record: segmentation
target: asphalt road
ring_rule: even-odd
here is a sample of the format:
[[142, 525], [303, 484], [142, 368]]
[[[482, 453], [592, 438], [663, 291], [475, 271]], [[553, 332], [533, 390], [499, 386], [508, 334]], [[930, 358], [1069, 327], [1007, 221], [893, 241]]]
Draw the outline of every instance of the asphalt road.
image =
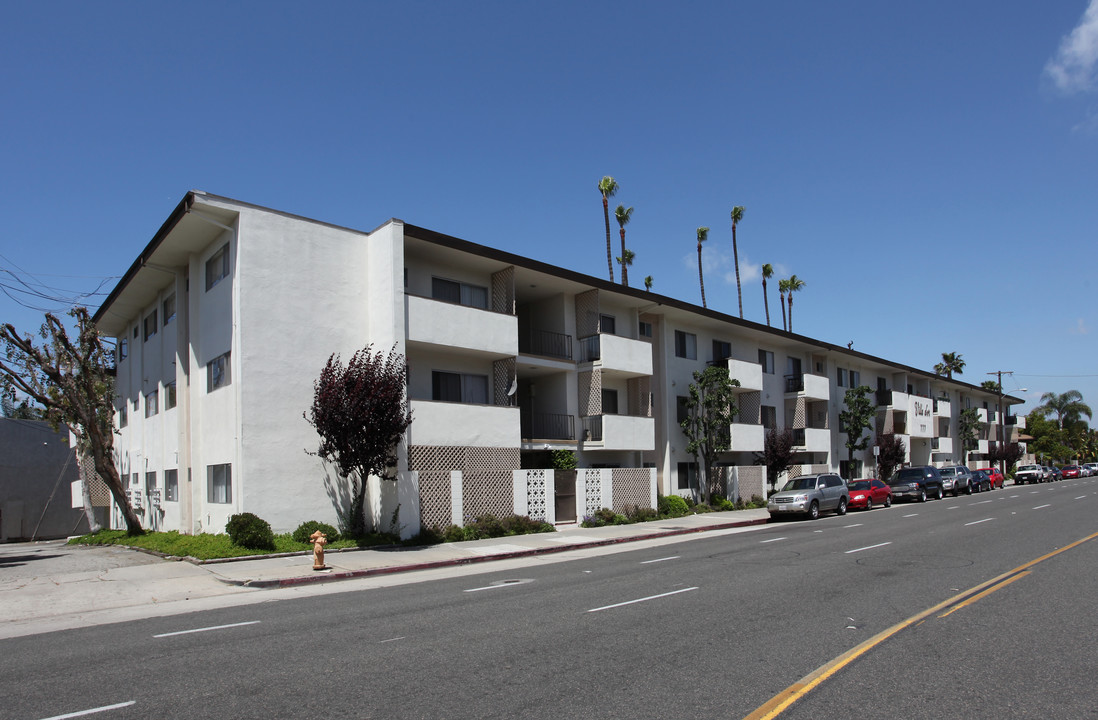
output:
[[[861, 644], [951, 598], [963, 599], [906, 626], [845, 664], [782, 712], [782, 718], [1098, 717], [1098, 692], [1090, 681], [1096, 674], [1098, 537], [1030, 564], [1097, 532], [1098, 478], [1004, 490], [806, 522], [781, 522], [747, 533], [712, 532], [681, 542], [551, 564], [534, 561], [494, 573], [251, 605], [0, 641], [0, 718], [45, 718], [104, 708], [94, 718], [293, 717], [403, 718], [746, 717], [815, 672]], [[964, 592], [1004, 575], [983, 594], [968, 598]]]

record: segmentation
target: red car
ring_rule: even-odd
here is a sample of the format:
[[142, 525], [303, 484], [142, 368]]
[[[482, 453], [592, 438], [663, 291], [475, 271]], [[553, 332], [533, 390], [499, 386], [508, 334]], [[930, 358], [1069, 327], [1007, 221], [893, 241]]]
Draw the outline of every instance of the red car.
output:
[[986, 472], [991, 480], [991, 489], [1001, 488], [1003, 487], [1005, 478], [998, 468], [980, 468], [985, 472]]
[[1061, 468], [1062, 477], [1065, 479], [1070, 478], [1079, 478], [1081, 474], [1079, 466], [1075, 465], [1068, 465]]
[[885, 507], [890, 507], [892, 502], [892, 492], [890, 486], [877, 479], [862, 479], [848, 483], [849, 497], [849, 509], [860, 509], [871, 510], [874, 505], [881, 505]]

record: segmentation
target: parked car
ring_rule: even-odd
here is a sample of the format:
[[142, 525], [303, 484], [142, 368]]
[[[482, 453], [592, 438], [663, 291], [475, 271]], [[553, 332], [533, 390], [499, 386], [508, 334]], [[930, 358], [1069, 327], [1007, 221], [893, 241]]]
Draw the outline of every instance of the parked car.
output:
[[1087, 463], [1083, 466], [1088, 469], [1088, 476], [1093, 476], [1098, 475], [1098, 463]]
[[854, 481], [848, 484], [849, 496], [849, 508], [871, 510], [876, 504], [887, 508], [891, 506], [892, 498], [891, 488], [885, 483], [878, 479], [871, 478]]
[[1019, 466], [1015, 474], [1015, 484], [1030, 484], [1044, 482], [1046, 477], [1046, 471], [1042, 466], [1034, 464], [1027, 464]]
[[1077, 478], [1081, 477], [1080, 467], [1076, 465], [1065, 465], [1061, 469], [1062, 478], [1066, 479], [1069, 478]]
[[998, 468], [990, 467], [988, 468], [982, 468], [983, 472], [987, 473], [991, 482], [991, 489], [1002, 488], [1005, 482], [1005, 478], [1001, 471]]
[[973, 492], [989, 492], [992, 488], [992, 483], [987, 471], [978, 469], [972, 471], [971, 486]]
[[944, 496], [943, 484], [938, 469], [932, 466], [912, 466], [898, 470], [888, 482], [894, 499], [905, 499], [925, 502], [928, 496], [940, 499]]
[[971, 472], [968, 467], [962, 465], [946, 466], [939, 469], [942, 481], [942, 490], [947, 492], [951, 491], [955, 497], [961, 493], [971, 494], [973, 490], [971, 487]]
[[768, 509], [773, 519], [794, 514], [803, 514], [812, 519], [818, 518], [821, 512], [833, 510], [839, 515], [845, 515], [849, 502], [849, 492], [845, 483], [837, 474], [813, 474], [800, 476], [791, 480], [778, 492], [771, 495], [768, 500]]
[[1059, 481], [1063, 479], [1062, 473], [1058, 467], [1052, 466], [1048, 466], [1049, 475], [1048, 482]]

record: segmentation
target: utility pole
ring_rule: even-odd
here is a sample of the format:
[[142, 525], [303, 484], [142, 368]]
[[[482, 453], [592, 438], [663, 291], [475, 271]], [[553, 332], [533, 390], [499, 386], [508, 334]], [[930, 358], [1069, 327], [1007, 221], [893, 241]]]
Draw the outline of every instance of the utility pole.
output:
[[1013, 375], [1013, 371], [999, 371], [988, 372], [987, 374], [997, 376], [998, 406], [999, 421], [998, 428], [999, 454], [1000, 452], [999, 469], [1005, 480], [1006, 474], [1005, 459], [1002, 454], [1005, 443], [1005, 424], [1006, 418], [1003, 411], [1003, 394], [1002, 377], [1004, 374], [1009, 375]]

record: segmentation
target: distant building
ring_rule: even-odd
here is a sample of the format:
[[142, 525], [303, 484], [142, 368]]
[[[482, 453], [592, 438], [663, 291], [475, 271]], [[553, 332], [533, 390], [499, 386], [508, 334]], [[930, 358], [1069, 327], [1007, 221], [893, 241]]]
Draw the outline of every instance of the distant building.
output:
[[87, 533], [87, 522], [82, 506], [73, 508], [73, 483], [79, 485], [76, 455], [68, 443], [68, 433], [56, 432], [46, 422], [0, 418], [0, 542], [52, 539]]
[[[846, 388], [862, 384], [874, 389], [878, 429], [903, 436], [913, 463], [955, 464], [962, 456], [954, 441], [960, 409], [972, 406], [981, 410], [980, 440], [971, 462], [987, 452], [998, 429], [997, 396], [972, 385], [638, 289], [627, 287], [392, 220], [366, 233], [195, 191], [188, 193], [94, 315], [99, 328], [117, 339], [119, 467], [146, 527], [221, 532], [230, 514], [253, 511], [283, 532], [310, 518], [334, 523], [348, 496], [332, 470], [311, 454], [319, 439], [302, 415], [312, 402], [313, 383], [331, 353], [346, 358], [369, 343], [406, 354], [413, 419], [394, 482], [372, 480], [370, 519], [387, 530], [396, 509], [404, 535], [478, 515], [520, 513], [563, 522], [605, 506], [652, 505], [658, 493], [690, 493], [698, 473], [678, 424], [693, 372], [711, 363], [725, 364], [740, 384], [729, 452], [722, 457], [726, 493], [735, 477], [742, 495], [764, 494], [765, 472], [755, 461], [768, 428], [793, 428], [798, 462], [792, 473], [845, 468], [845, 438], [836, 430]], [[544, 450], [575, 450], [580, 468], [572, 475], [545, 471]], [[872, 472], [873, 454], [869, 450], [858, 457]]]

